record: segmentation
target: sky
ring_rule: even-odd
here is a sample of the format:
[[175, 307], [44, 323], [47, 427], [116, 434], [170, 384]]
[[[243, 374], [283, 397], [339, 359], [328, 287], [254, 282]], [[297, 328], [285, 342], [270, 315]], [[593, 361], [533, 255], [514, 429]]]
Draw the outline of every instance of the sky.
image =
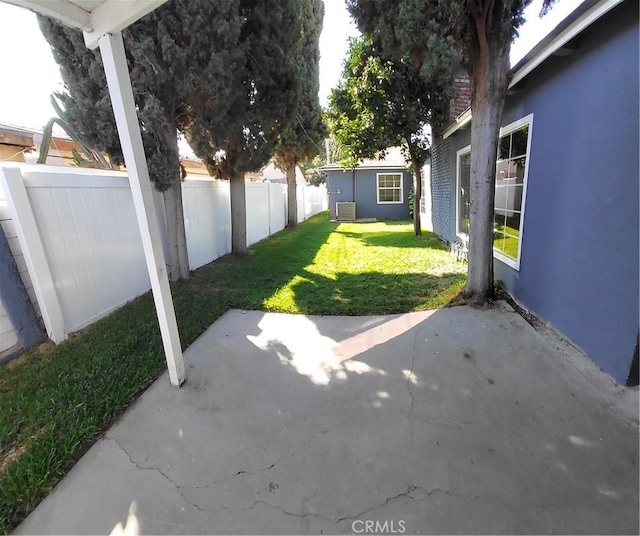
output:
[[[41, 35], [34, 13], [0, 1], [0, 119], [0, 123], [42, 130], [43, 126], [54, 113], [50, 103], [50, 94], [63, 88], [58, 69], [47, 43]], [[348, 46], [349, 38], [358, 35], [357, 29], [351, 20], [342, 0], [325, 0], [325, 19], [320, 41], [320, 102], [324, 107], [331, 89], [337, 85]], [[520, 30], [520, 37], [513, 43], [511, 58], [513, 64], [521, 58], [540, 40], [584, 0], [559, 0], [547, 16], [538, 18], [542, 0], [534, 0], [525, 13], [526, 23]]]

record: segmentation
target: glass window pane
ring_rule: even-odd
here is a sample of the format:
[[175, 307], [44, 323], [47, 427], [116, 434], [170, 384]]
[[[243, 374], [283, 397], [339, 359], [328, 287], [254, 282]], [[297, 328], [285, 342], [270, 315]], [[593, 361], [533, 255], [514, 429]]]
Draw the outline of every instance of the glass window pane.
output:
[[513, 158], [526, 155], [527, 143], [528, 137], [529, 127], [530, 126], [526, 125], [511, 134], [512, 141], [511, 146], [510, 157]]
[[496, 182], [496, 186], [507, 185], [506, 181], [510, 176], [510, 169], [511, 161], [500, 161], [497, 163]]
[[493, 243], [493, 247], [501, 251], [503, 251], [505, 235], [499, 232], [494, 232]]
[[516, 260], [518, 256], [518, 252], [519, 238], [514, 237], [510, 236], [505, 236], [505, 238], [501, 251], [507, 256], [514, 260]]
[[498, 160], [508, 159], [510, 154], [510, 142], [511, 136], [509, 135], [501, 137], [498, 146]]
[[507, 214], [505, 218], [505, 225], [504, 232], [509, 235], [513, 236], [518, 237], [520, 231], [521, 213], [519, 212], [512, 212]]
[[511, 203], [512, 204], [508, 207], [512, 210], [519, 211], [523, 210], [522, 209], [523, 185], [513, 185], [509, 187]]
[[494, 215], [494, 231], [504, 232], [503, 228], [505, 224], [505, 215], [501, 213], [496, 212]]
[[469, 216], [470, 194], [470, 154], [468, 153], [459, 157], [459, 168], [460, 178], [459, 176], [460, 188], [458, 194], [458, 228], [460, 232], [468, 234], [469, 230]]
[[496, 210], [506, 210], [508, 207], [508, 190], [507, 186], [503, 186], [499, 187], [496, 187], [495, 192], [495, 203], [494, 205]]

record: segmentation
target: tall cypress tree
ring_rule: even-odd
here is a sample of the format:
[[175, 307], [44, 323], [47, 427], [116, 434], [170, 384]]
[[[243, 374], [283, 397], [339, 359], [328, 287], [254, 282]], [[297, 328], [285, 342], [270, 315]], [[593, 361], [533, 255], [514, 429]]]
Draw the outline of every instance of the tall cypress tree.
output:
[[228, 99], [226, 108], [211, 106], [210, 101], [194, 102], [190, 111], [190, 123], [186, 131], [187, 139], [198, 156], [203, 159], [210, 172], [230, 182], [232, 223], [232, 252], [239, 256], [247, 253], [245, 190], [244, 173], [258, 169], [265, 165], [273, 155], [279, 135], [292, 123], [301, 95], [295, 76], [296, 62], [290, 51], [296, 50], [301, 36], [302, 0], [240, 0], [238, 13], [244, 21], [237, 44], [238, 55], [226, 66], [228, 77]]
[[[189, 278], [189, 270], [182, 205], [180, 164], [177, 137], [184, 129], [188, 121], [188, 112], [194, 101], [206, 100], [213, 109], [225, 107], [229, 87], [226, 66], [238, 53], [235, 47], [242, 23], [237, 10], [237, 0], [172, 0], [138, 21], [123, 32], [125, 46], [151, 180], [157, 190], [164, 193], [168, 232], [170, 272], [172, 281]], [[65, 105], [65, 119], [88, 145], [107, 152], [113, 161], [122, 163], [122, 155], [100, 55], [86, 48], [81, 32], [63, 26], [45, 17], [39, 17], [40, 28], [51, 47], [60, 68], [66, 90], [58, 96]]]
[[300, 100], [291, 126], [279, 136], [275, 154], [275, 164], [285, 171], [288, 185], [288, 227], [297, 225], [296, 167], [300, 163], [317, 155], [325, 137], [325, 131], [319, 99], [319, 63], [320, 57], [319, 42], [324, 16], [324, 5], [322, 0], [304, 0], [303, 5], [300, 43], [295, 53], [295, 81], [299, 88]]

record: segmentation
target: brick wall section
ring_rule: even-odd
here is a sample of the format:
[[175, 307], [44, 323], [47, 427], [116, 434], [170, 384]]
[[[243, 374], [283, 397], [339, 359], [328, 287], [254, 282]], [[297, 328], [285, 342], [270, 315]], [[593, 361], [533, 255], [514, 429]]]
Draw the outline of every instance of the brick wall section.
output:
[[439, 137], [435, 137], [431, 149], [432, 153], [431, 166], [431, 180], [432, 214], [433, 228], [435, 233], [448, 242], [451, 240], [451, 183], [449, 153], [449, 140], [444, 140]]
[[465, 73], [458, 74], [454, 81], [454, 88], [456, 95], [450, 102], [449, 107], [449, 121], [452, 121], [467, 109], [471, 105], [472, 89], [472, 85], [470, 79]]

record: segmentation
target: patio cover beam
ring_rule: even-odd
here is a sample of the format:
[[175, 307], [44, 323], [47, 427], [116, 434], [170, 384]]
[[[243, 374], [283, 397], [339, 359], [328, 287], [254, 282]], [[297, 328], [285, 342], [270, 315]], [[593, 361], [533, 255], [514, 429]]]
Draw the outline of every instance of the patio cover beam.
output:
[[138, 121], [122, 36], [121, 32], [105, 35], [98, 40], [104, 67], [129, 180], [156, 307], [171, 384], [180, 386], [186, 378], [185, 369], [177, 325], [164, 257], [151, 184]]

